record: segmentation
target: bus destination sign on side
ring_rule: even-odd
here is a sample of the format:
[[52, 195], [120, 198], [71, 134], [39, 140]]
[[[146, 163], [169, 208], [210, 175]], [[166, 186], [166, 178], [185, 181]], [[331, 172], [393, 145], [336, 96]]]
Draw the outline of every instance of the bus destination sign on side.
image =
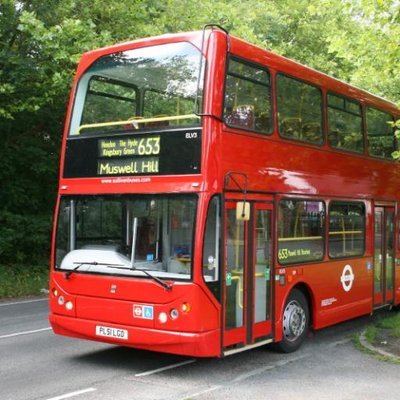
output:
[[192, 174], [199, 174], [201, 163], [201, 128], [191, 128], [159, 132], [155, 133], [119, 134], [103, 137], [84, 136], [69, 138], [67, 142], [64, 171], [64, 178], [112, 176]]

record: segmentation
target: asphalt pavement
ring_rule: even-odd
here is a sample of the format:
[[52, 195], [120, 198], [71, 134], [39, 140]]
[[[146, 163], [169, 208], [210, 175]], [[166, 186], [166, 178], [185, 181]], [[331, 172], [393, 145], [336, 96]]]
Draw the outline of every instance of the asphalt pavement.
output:
[[286, 355], [274, 352], [267, 348], [260, 348], [222, 359], [196, 359], [143, 351], [87, 341], [82, 341], [54, 335], [49, 326], [47, 319], [48, 309], [46, 298], [0, 302], [0, 400], [140, 400], [214, 400], [237, 399], [244, 400], [293, 399], [300, 400], [349, 399], [353, 400], [398, 399], [400, 387], [400, 365], [382, 361], [371, 355], [357, 350], [352, 342], [352, 336], [361, 334], [372, 317], [361, 318], [317, 332], [310, 336], [298, 352]]

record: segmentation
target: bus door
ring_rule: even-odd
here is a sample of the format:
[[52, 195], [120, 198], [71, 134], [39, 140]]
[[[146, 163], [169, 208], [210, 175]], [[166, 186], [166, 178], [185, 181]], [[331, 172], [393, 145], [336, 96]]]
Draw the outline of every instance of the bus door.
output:
[[374, 306], [378, 307], [392, 302], [394, 297], [394, 280], [395, 246], [395, 233], [394, 235], [395, 218], [394, 207], [375, 207], [374, 228]]
[[225, 253], [224, 308], [224, 321], [223, 344], [224, 349], [233, 348], [241, 348], [270, 341], [271, 333], [272, 244], [272, 205], [264, 203], [252, 203], [249, 221], [238, 220], [236, 216], [236, 202], [226, 203], [225, 214], [225, 242], [224, 249]]

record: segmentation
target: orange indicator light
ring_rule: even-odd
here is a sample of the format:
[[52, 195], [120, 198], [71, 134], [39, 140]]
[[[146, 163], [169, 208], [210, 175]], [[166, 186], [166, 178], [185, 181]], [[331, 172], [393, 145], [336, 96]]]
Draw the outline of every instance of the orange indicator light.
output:
[[181, 309], [182, 313], [186, 313], [186, 314], [190, 312], [191, 311], [191, 307], [189, 303], [184, 303], [181, 305]]

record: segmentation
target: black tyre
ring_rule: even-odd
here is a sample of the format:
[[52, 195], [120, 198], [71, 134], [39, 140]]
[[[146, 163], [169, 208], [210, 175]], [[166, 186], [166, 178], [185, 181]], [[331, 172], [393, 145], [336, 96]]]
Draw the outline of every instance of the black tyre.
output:
[[282, 318], [283, 340], [277, 344], [278, 349], [283, 352], [288, 353], [295, 351], [301, 346], [309, 330], [310, 313], [307, 300], [303, 292], [297, 289], [293, 289], [289, 296], [285, 306]]

